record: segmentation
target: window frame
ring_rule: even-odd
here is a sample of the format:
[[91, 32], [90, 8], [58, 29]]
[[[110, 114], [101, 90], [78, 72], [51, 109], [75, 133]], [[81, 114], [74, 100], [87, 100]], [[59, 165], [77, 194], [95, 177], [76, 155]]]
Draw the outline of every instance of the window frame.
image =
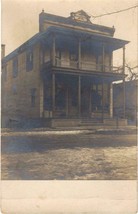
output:
[[33, 70], [34, 56], [33, 48], [29, 49], [26, 51], [26, 71], [28, 72], [32, 70]]

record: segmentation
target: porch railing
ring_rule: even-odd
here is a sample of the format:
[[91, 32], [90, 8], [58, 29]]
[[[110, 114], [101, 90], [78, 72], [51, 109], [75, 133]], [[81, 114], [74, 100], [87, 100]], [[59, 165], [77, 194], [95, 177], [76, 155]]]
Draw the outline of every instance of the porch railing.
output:
[[[104, 72], [118, 73], [122, 73], [123, 72], [122, 68], [113, 66], [93, 63], [89, 61], [81, 61], [81, 63], [77, 62], [79, 61], [74, 61], [62, 59], [57, 59], [56, 57], [55, 61], [55, 65], [53, 66], [64, 68], [78, 69], [83, 70], [89, 71]], [[45, 68], [51, 65], [52, 65], [52, 61], [51, 60], [43, 64], [44, 69]]]

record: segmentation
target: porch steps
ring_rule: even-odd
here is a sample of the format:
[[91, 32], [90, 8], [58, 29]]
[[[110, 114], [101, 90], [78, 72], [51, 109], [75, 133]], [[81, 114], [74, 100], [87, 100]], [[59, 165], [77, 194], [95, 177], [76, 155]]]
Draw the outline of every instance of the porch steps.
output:
[[82, 119], [80, 125], [81, 126], [103, 126], [103, 123], [101, 119], [97, 119], [94, 118], [90, 119]]

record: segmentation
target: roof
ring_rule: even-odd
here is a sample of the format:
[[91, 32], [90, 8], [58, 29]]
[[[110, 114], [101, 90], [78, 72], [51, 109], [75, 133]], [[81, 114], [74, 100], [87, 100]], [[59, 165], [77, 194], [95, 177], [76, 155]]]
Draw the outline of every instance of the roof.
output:
[[84, 15], [85, 13], [85, 16], [89, 17], [91, 17], [87, 15], [85, 11], [81, 10], [79, 11], [75, 13], [73, 13], [72, 11], [71, 16], [68, 17], [64, 17], [51, 14], [42, 12], [42, 13], [39, 14], [39, 25], [40, 25], [45, 21], [55, 22], [64, 24], [69, 25], [71, 25], [75, 27], [83, 27], [84, 29], [88, 28], [92, 30], [98, 30], [104, 33], [104, 32], [109, 33], [113, 36], [114, 32], [115, 32], [115, 28], [113, 27], [109, 27], [101, 25], [91, 23], [90, 21], [86, 22], [85, 20], [85, 22], [81, 21], [77, 21], [77, 20], [72, 18], [72, 14], [82, 13]]
[[56, 27], [50, 26], [48, 30], [52, 31], [50, 32], [55, 32], [57, 34], [63, 34], [67, 36], [71, 36], [75, 37], [82, 38], [82, 39], [87, 37], [88, 38], [89, 38], [95, 41], [96, 43], [96, 41], [106, 43], [106, 42], [111, 44], [118, 45], [118, 48], [115, 49], [118, 49], [129, 43], [129, 41], [124, 40], [111, 37], [102, 35], [100, 34], [93, 33], [77, 30], [67, 28], [69, 29], [67, 29], [60, 27]]
[[6, 62], [14, 57], [20, 52], [27, 49], [27, 48], [31, 47], [42, 40], [43, 39], [47, 38], [51, 38], [49, 35], [52, 33], [54, 33], [58, 35], [63, 35], [76, 37], [81, 38], [86, 38], [86, 37], [90, 39], [96, 43], [96, 41], [98, 45], [100, 41], [101, 42], [110, 44], [114, 50], [122, 47], [128, 43], [130, 42], [128, 41], [119, 39], [111, 37], [99, 35], [93, 33], [77, 30], [75, 30], [67, 28], [51, 26], [50, 28], [49, 26], [45, 32], [41, 32], [36, 34], [31, 38], [24, 43], [23, 44], [8, 55], [3, 58], [3, 62]]

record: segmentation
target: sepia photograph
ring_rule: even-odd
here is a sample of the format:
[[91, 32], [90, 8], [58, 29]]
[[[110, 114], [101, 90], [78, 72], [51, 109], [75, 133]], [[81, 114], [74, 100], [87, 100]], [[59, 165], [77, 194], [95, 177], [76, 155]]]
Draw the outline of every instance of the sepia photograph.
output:
[[[12, 0], [2, 0], [1, 7], [1, 110], [1, 176], [2, 182], [23, 182], [28, 181], [39, 182], [60, 182], [73, 182], [74, 187], [81, 182], [96, 182], [96, 185], [100, 185], [104, 182], [124, 181], [136, 182], [137, 178], [137, 133], [138, 111], [137, 91], [138, 83], [138, 34], [138, 2], [134, 0], [113, 1], [105, 0], [92, 1], [72, 0], [30, 0], [26, 1]], [[128, 212], [114, 211], [114, 213], [123, 214]], [[100, 213], [112, 213], [110, 209], [110, 212], [98, 212]], [[44, 212], [30, 212], [32, 213], [48, 213]], [[94, 211], [89, 213], [99, 213]]]

